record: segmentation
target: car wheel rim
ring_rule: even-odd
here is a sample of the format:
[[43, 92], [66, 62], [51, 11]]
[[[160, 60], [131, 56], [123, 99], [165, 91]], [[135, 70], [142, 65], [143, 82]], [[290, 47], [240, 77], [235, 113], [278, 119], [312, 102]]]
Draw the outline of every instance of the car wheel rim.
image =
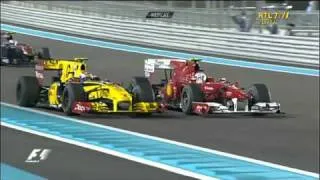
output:
[[189, 102], [188, 96], [186, 92], [184, 92], [182, 98], [182, 102], [184, 110], [185, 108]]

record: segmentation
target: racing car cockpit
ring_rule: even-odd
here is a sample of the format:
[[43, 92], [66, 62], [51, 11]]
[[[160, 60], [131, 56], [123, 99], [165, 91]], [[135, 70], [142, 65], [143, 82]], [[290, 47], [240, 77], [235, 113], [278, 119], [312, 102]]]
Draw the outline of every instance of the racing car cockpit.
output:
[[86, 69], [85, 65], [83, 63], [80, 68], [81, 72], [79, 79], [80, 77], [80, 83], [84, 83], [83, 82], [88, 80], [99, 81], [101, 80], [99, 77], [87, 72]]
[[189, 59], [191, 60], [186, 62], [189, 63], [191, 63], [191, 65], [194, 69], [194, 72], [202, 71], [200, 67], [199, 62], [202, 60], [198, 58], [191, 58], [193, 59]]
[[18, 41], [12, 39], [8, 41], [8, 45], [11, 46], [17, 46], [18, 42]]
[[201, 69], [199, 64], [198, 62], [202, 60], [197, 58], [193, 58], [190, 60], [192, 64], [192, 66], [194, 69], [194, 76], [195, 82], [199, 84], [204, 83], [206, 82], [208, 77], [204, 71], [204, 70]]
[[11, 40], [13, 40], [13, 36], [10, 34], [8, 34], [6, 38], [8, 42]]
[[14, 40], [12, 34], [14, 33], [6, 32], [1, 32], [1, 44], [6, 45], [4, 44], [9, 44], [11, 42], [16, 42], [18, 41]]

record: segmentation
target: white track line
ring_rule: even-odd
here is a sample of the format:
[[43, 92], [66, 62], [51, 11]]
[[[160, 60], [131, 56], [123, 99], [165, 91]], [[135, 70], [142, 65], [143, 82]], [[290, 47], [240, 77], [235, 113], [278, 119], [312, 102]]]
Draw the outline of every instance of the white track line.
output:
[[172, 172], [178, 174], [191, 177], [193, 178], [207, 180], [218, 180], [218, 179], [210, 177], [196, 173], [182, 169], [156, 162], [145, 159], [130, 155], [116, 151], [104, 148], [97, 146], [84, 143], [78, 141], [49, 134], [33, 130], [10, 124], [5, 122], [1, 122], [1, 126], [3, 126], [17, 130], [33, 134], [44, 137], [71, 144], [100, 152], [114, 156], [140, 163]]
[[153, 136], [148, 135], [131, 131], [121, 129], [103, 125], [89, 122], [72, 118], [66, 117], [37, 110], [28, 108], [21, 107], [16, 105], [1, 102], [1, 104], [14, 108], [26, 111], [40, 114], [53, 117], [61, 118], [67, 120], [81, 123], [106, 129], [115, 131], [129, 134], [145, 138], [163, 142], [172, 144], [192, 149], [206, 152], [231, 158], [241, 160], [252, 163], [270, 167], [278, 169], [296, 173], [300, 174], [317, 178], [319, 178], [319, 174], [294, 168], [289, 167], [272, 163], [259, 160], [242, 156], [237, 155], [220, 151], [210, 149], [197, 146], [184, 143], [171, 140]]

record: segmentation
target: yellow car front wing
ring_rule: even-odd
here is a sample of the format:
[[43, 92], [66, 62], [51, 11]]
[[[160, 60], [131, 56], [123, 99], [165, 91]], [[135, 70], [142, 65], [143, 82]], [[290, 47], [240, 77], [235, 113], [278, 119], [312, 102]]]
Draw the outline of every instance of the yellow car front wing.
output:
[[141, 102], [133, 104], [128, 110], [118, 110], [117, 108], [109, 107], [105, 103], [99, 102], [75, 102], [73, 103], [72, 112], [75, 113], [79, 114], [84, 113], [146, 113], [161, 112], [163, 111], [162, 107], [159, 103], [155, 102]]

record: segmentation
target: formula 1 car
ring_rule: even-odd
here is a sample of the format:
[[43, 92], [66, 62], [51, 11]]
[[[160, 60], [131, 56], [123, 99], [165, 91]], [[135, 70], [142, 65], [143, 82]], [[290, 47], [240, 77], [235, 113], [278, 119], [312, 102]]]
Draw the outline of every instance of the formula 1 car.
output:
[[[86, 58], [62, 59], [54, 59], [50, 58], [50, 54], [48, 49], [44, 49], [35, 67], [35, 76], [24, 76], [19, 79], [16, 89], [16, 94], [17, 104], [21, 106], [31, 107], [36, 106], [42, 106], [51, 107], [59, 110], [63, 110], [67, 115], [78, 115], [84, 113], [101, 113], [130, 112], [130, 115], [149, 115], [154, 112], [161, 112], [162, 110], [158, 103], [155, 100], [151, 85], [146, 77], [137, 77], [133, 78], [130, 89], [125, 89], [117, 83], [111, 82], [107, 80], [102, 80], [98, 77], [86, 72]], [[53, 77], [51, 85], [47, 86], [44, 85], [44, 75], [45, 71], [57, 71], [58, 75], [57, 77]]]
[[1, 65], [16, 65], [27, 64], [31, 64], [34, 62], [35, 54], [36, 54], [31, 46], [27, 44], [21, 43], [13, 39], [13, 34], [15, 33], [1, 31]]
[[261, 114], [274, 113], [280, 113], [280, 104], [276, 102], [271, 102], [271, 95], [266, 85], [262, 84], [254, 84], [246, 90], [239, 87], [239, 83], [230, 83], [224, 78], [222, 78], [217, 81], [212, 77], [208, 77], [204, 71], [200, 69], [199, 63], [199, 59], [186, 60], [172, 59], [146, 59], [144, 66], [145, 77], [148, 77], [151, 82], [152, 80], [152, 76], [157, 69], [163, 69], [165, 77], [160, 84], [152, 84], [157, 100], [162, 103], [170, 109], [182, 110], [185, 114], [190, 114], [194, 113], [202, 115], [216, 113], [257, 113]]

